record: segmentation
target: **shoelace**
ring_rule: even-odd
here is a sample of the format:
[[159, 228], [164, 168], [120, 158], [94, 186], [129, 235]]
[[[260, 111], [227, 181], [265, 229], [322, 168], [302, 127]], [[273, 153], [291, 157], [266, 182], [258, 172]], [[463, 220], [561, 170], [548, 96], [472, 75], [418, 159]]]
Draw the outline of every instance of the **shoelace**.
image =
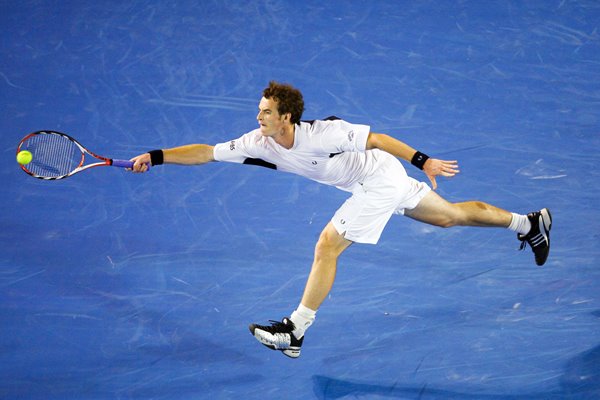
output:
[[526, 247], [526, 241], [524, 240], [522, 241], [521, 242], [519, 249], [521, 251], [525, 249]]
[[272, 334], [291, 333], [293, 329], [290, 325], [285, 324], [282, 322], [273, 320], [269, 320], [269, 322], [273, 325], [269, 326], [260, 326], [260, 329], [268, 332]]

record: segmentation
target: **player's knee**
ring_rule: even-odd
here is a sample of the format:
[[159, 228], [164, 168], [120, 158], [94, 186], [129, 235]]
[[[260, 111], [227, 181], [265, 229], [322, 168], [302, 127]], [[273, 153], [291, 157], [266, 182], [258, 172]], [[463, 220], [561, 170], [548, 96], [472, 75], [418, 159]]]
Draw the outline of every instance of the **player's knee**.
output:
[[328, 258], [334, 256], [335, 253], [333, 244], [330, 235], [323, 231], [320, 236], [318, 241], [315, 247], [315, 257], [321, 258], [328, 257]]
[[330, 231], [326, 229], [321, 234], [317, 243], [315, 247], [315, 259], [336, 259], [343, 250], [344, 249], [340, 249], [338, 237]]
[[480, 201], [469, 201], [467, 202], [457, 203], [451, 204], [444, 215], [440, 216], [438, 225], [443, 228], [447, 228], [455, 226], [467, 226], [472, 225], [475, 220], [474, 215], [481, 212], [489, 209], [489, 205]]
[[436, 222], [436, 225], [443, 228], [448, 228], [456, 226], [462, 225], [464, 221], [464, 216], [460, 208], [456, 204], [452, 204], [447, 211], [447, 212], [439, 216]]
[[449, 228], [458, 225], [455, 220], [448, 218], [446, 219], [440, 220], [437, 225], [442, 228]]

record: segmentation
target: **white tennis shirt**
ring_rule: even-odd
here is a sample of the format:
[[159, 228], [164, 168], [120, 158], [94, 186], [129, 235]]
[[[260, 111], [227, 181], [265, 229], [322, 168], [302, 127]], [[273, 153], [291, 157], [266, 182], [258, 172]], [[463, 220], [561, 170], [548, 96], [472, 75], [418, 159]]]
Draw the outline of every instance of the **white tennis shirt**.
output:
[[335, 186], [342, 190], [351, 191], [353, 186], [375, 172], [380, 163], [381, 159], [391, 155], [376, 149], [365, 150], [370, 129], [367, 125], [352, 124], [338, 119], [336, 120], [319, 120], [308, 122], [301, 122], [295, 126], [295, 135], [293, 147], [289, 149], [280, 146], [271, 137], [264, 137], [258, 129], [249, 132], [236, 139], [215, 145], [214, 150], [214, 159], [220, 161], [260, 165], [300, 175], [312, 180], [325, 184]]

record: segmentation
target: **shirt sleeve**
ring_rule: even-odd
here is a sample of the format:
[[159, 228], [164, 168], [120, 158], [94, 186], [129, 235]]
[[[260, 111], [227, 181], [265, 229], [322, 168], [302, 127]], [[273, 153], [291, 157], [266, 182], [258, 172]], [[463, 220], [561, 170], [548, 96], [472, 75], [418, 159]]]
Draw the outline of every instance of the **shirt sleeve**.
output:
[[252, 151], [255, 135], [253, 130], [236, 139], [231, 140], [227, 142], [219, 143], [214, 146], [213, 154], [216, 161], [238, 163], [242, 163], [249, 158], [253, 158]]
[[321, 144], [324, 150], [331, 153], [346, 152], [362, 152], [366, 151], [367, 140], [370, 130], [370, 125], [354, 124], [341, 120], [335, 120], [333, 121], [322, 121], [323, 127], [323, 131], [321, 137]]

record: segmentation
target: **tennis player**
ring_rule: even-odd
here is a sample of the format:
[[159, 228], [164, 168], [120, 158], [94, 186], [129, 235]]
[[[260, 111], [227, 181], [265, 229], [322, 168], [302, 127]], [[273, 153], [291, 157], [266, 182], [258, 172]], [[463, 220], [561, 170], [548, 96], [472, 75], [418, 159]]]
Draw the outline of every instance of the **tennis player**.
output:
[[[133, 158], [135, 172], [145, 172], [148, 168], [146, 164], [158, 165], [164, 163], [190, 165], [199, 165], [214, 161], [220, 161], [256, 165], [297, 174], [321, 183], [334, 186], [351, 194], [335, 213], [320, 235], [315, 247], [313, 263], [300, 304], [290, 316], [269, 325], [250, 324], [250, 331], [259, 342], [292, 358], [299, 357], [306, 330], [313, 324], [317, 311], [331, 289], [335, 278], [338, 256], [353, 243], [376, 244], [391, 215], [404, 215], [421, 222], [441, 227], [463, 226], [496, 227], [515, 231], [523, 249], [527, 242], [533, 251], [537, 265], [544, 265], [549, 253], [552, 218], [547, 208], [524, 215], [510, 212], [480, 201], [450, 203], [433, 191], [437, 187], [436, 176], [451, 177], [459, 173], [457, 161], [435, 159], [386, 134], [373, 133], [368, 125], [353, 124], [332, 116], [324, 120], [300, 121], [305, 107], [301, 91], [289, 85], [272, 81], [264, 91], [258, 107], [257, 119], [259, 127], [235, 139], [214, 145], [193, 144], [167, 149], [150, 151]], [[432, 186], [408, 176], [399, 158], [424, 171]]]

